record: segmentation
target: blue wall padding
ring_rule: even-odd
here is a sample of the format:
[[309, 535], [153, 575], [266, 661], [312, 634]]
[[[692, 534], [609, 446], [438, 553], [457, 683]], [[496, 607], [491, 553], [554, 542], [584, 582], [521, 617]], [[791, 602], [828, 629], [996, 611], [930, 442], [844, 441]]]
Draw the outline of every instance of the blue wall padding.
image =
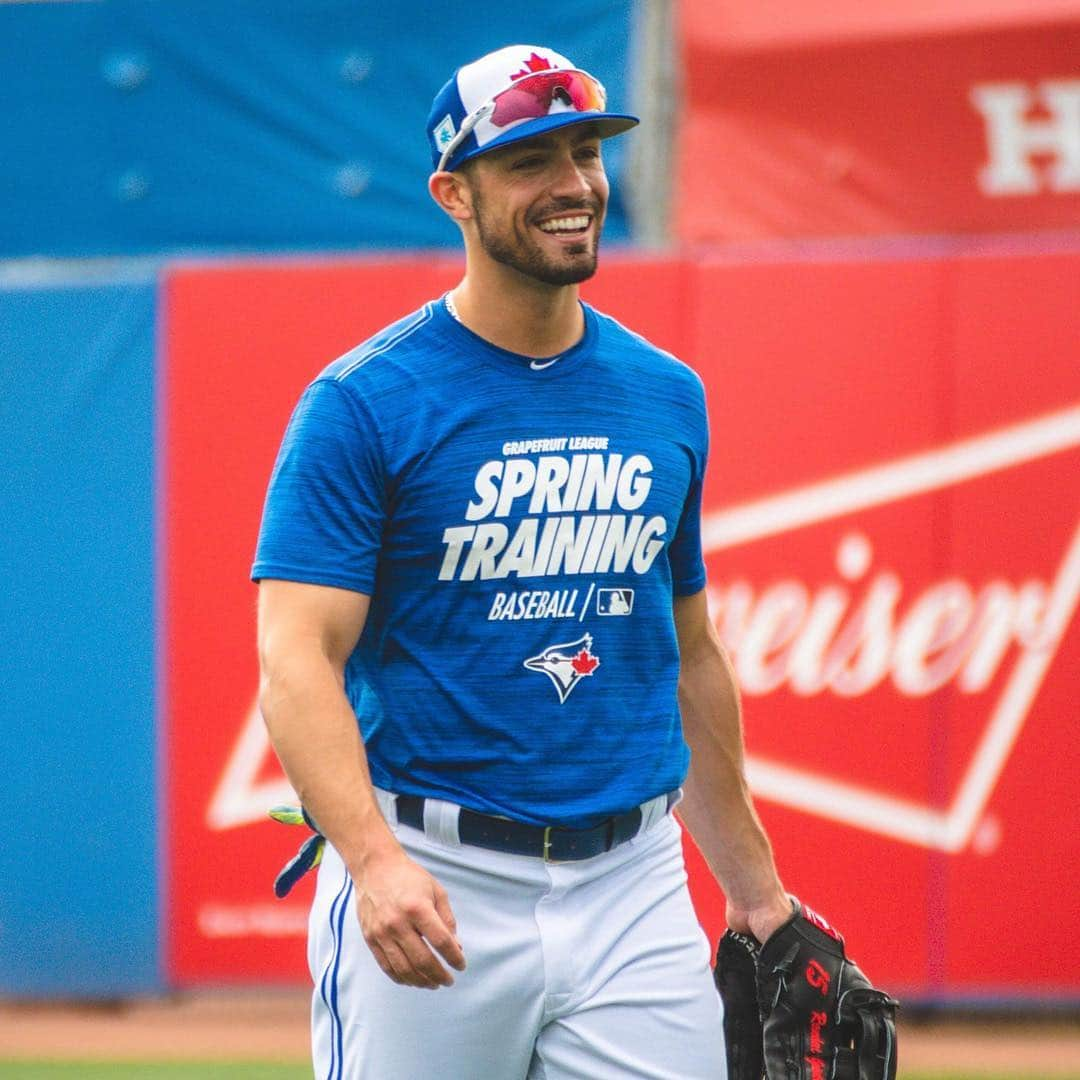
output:
[[0, 767], [5, 812], [0, 832], [0, 994], [107, 996], [160, 987], [155, 702], [153, 468], [155, 289], [152, 283], [0, 290], [0, 715]]
[[[0, 68], [4, 73], [4, 168], [0, 172], [0, 258], [39, 254], [73, 256], [219, 250], [247, 251], [415, 247], [458, 243], [458, 233], [426, 194], [431, 165], [423, 128], [432, 97], [454, 68], [495, 47], [516, 42], [550, 44], [602, 78], [614, 105], [628, 107], [633, 0], [578, 0], [571, 13], [564, 4], [462, 6], [458, 1], [361, 3], [352, 0], [191, 0], [180, 5], [146, 0], [101, 0], [95, 3], [0, 4]], [[625, 159], [625, 139], [608, 143], [608, 168], [615, 184], [606, 236], [625, 239], [628, 230], [618, 183]]]

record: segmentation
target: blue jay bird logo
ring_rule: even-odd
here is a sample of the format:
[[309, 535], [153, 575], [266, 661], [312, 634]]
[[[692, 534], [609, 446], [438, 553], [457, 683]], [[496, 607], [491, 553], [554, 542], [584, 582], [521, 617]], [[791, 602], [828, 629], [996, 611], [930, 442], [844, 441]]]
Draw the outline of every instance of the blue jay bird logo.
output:
[[551, 645], [538, 655], [525, 660], [523, 664], [527, 669], [543, 673], [550, 678], [559, 696], [560, 703], [564, 702], [574, 688], [584, 677], [592, 675], [600, 663], [599, 657], [592, 653], [592, 635], [586, 634], [575, 641]]

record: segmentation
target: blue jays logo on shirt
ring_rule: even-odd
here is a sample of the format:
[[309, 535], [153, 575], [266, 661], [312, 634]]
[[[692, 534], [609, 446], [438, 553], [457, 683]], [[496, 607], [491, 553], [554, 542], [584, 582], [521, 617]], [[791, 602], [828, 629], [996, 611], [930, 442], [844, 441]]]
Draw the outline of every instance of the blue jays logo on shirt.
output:
[[561, 643], [549, 646], [539, 654], [524, 661], [524, 666], [530, 670], [543, 673], [550, 678], [559, 696], [560, 703], [564, 702], [576, 685], [586, 676], [591, 676], [599, 665], [599, 657], [592, 653], [592, 635], [586, 634], [573, 642]]

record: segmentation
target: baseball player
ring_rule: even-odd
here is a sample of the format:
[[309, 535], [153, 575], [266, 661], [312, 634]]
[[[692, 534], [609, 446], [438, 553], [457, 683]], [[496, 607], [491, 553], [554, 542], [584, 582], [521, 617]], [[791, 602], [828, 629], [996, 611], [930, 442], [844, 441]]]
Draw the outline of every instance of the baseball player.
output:
[[638, 122], [608, 109], [598, 80], [549, 48], [525, 45], [503, 48], [457, 70], [434, 100], [428, 124], [432, 199], [462, 229], [467, 269], [459, 285], [333, 362], [306, 390], [294, 412], [272, 475], [256, 557], [263, 715], [288, 776], [326, 842], [309, 925], [315, 1075], [330, 1078], [489, 1080], [623, 1077], [715, 1080], [726, 1072], [721, 1005], [687, 889], [675, 805], [726, 892], [728, 925], [761, 943], [793, 913], [747, 791], [736, 685], [706, 610], [699, 516], [708, 440], [703, 387], [693, 370], [579, 300], [578, 285], [593, 274], [609, 194], [602, 144]]

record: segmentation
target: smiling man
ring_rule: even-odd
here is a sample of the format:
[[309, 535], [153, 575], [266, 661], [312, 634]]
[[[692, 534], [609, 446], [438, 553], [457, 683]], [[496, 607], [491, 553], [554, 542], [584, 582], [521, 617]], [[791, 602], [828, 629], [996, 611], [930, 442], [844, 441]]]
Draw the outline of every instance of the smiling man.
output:
[[457, 287], [335, 361], [306, 390], [293, 416], [272, 476], [256, 558], [263, 715], [287, 774], [327, 841], [310, 922], [315, 1075], [333, 1078], [492, 1080], [622, 1077], [714, 1080], [725, 1075], [721, 1006], [709, 971], [709, 950], [687, 893], [676, 805], [724, 888], [729, 925], [762, 941], [792, 913], [745, 785], [738, 693], [707, 613], [699, 521], [708, 436], [703, 388], [694, 371], [580, 301], [577, 285], [594, 274], [609, 192], [601, 145], [638, 121], [607, 109], [603, 86], [562, 55], [537, 46], [510, 46], [460, 68], [435, 98], [428, 124], [432, 198], [463, 232], [467, 271]]

